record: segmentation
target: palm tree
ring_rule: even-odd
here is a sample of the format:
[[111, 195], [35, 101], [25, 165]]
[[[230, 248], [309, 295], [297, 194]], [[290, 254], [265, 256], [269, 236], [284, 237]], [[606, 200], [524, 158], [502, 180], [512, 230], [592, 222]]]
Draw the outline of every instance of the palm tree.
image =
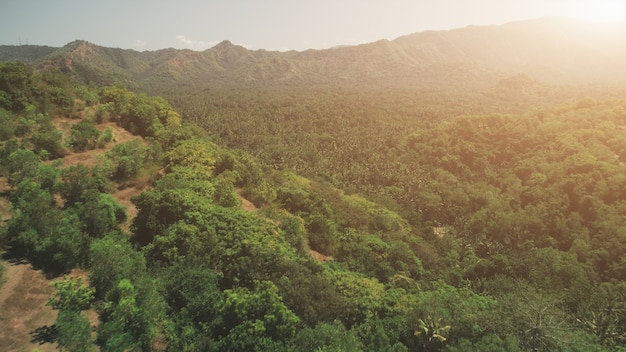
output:
[[441, 318], [435, 320], [435, 319], [428, 315], [425, 319], [419, 319], [419, 329], [413, 334], [418, 337], [420, 341], [419, 342], [422, 351], [429, 352], [435, 352], [442, 351], [447, 338], [446, 336], [451, 328], [450, 324], [442, 327]]

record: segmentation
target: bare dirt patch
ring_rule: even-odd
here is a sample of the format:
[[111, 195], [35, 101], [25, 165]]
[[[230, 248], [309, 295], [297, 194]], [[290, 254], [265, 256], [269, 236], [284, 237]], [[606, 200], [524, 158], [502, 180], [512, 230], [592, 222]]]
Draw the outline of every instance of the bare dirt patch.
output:
[[[105, 148], [91, 150], [79, 153], [69, 152], [66, 156], [62, 158], [62, 167], [68, 167], [78, 165], [83, 165], [89, 167], [93, 167], [99, 164], [101, 158], [117, 144], [138, 140], [143, 144], [147, 144], [143, 138], [132, 134], [116, 124], [115, 122], [109, 122], [96, 125], [96, 128], [102, 132], [110, 128], [113, 132], [113, 138], [112, 142], [107, 144]], [[146, 180], [139, 180], [138, 182], [119, 189], [112, 193], [118, 202], [126, 207], [128, 212], [128, 221], [121, 226], [128, 231], [133, 218], [137, 215], [137, 209], [131, 201], [132, 197], [141, 193], [147, 189]], [[54, 121], [56, 127], [62, 132], [64, 136], [68, 136], [72, 126], [81, 120], [58, 117]], [[0, 203], [0, 212], [3, 206]]]
[[56, 117], [52, 121], [57, 130], [59, 130], [62, 134], [64, 138], [68, 136], [69, 136], [71, 128], [74, 125], [81, 121], [80, 119], [72, 119], [65, 117]]
[[113, 143], [124, 143], [132, 140], [139, 139], [142, 143], [146, 143], [144, 139], [140, 136], [136, 136], [132, 134], [123, 128], [119, 126], [114, 122], [109, 122], [97, 125], [96, 128], [102, 132], [109, 128], [113, 129]]
[[145, 191], [145, 188], [140, 186], [134, 186], [126, 188], [122, 189], [119, 189], [113, 193], [114, 198], [121, 204], [127, 208], [127, 215], [128, 215], [126, 223], [121, 225], [122, 229], [129, 231], [132, 221], [139, 211], [131, 200], [132, 197], [140, 194]]
[[312, 257], [318, 261], [321, 262], [332, 261], [334, 258], [331, 256], [327, 256], [314, 250], [310, 249], [308, 251], [311, 256]]
[[[5, 265], [4, 283], [0, 288], [0, 351], [15, 352], [24, 352], [36, 350], [44, 352], [57, 350], [55, 343], [38, 343], [37, 338], [53, 325], [58, 313], [46, 305], [53, 293], [52, 282], [64, 279], [63, 277], [48, 279], [42, 271], [34, 269], [29, 263], [22, 261], [1, 261], [0, 265]], [[81, 278], [85, 284], [88, 284], [88, 272], [80, 269], [75, 269], [64, 277], [70, 278]], [[94, 327], [98, 325], [99, 317], [95, 310], [91, 309], [83, 313]]]
[[23, 262], [8, 263], [3, 261], [6, 269], [4, 275], [5, 282], [0, 289], [0, 350], [8, 352], [27, 352], [37, 349], [41, 351], [56, 351], [56, 345], [50, 344], [40, 345], [36, 342], [32, 342], [36, 329], [52, 325], [56, 318], [57, 313], [45, 305], [51, 296], [52, 290], [50, 282], [40, 270], [33, 269], [31, 265]]
[[239, 195], [240, 200], [241, 198], [242, 205], [241, 205], [243, 210], [246, 211], [252, 212], [257, 210], [257, 207], [251, 202], [245, 198], [240, 194]]
[[80, 164], [88, 167], [92, 167], [97, 165], [100, 158], [105, 154], [107, 150], [103, 149], [96, 149], [78, 153], [71, 153], [62, 158], [62, 166], [65, 167], [75, 166]]
[[[105, 148], [96, 149], [78, 153], [70, 152], [64, 157], [62, 158], [63, 166], [66, 167], [81, 164], [90, 167], [96, 166], [100, 158], [117, 144], [125, 143], [134, 140], [139, 140], [144, 144], [146, 144], [145, 140], [139, 136], [136, 136], [127, 131], [113, 122], [109, 122], [101, 124], [95, 126], [101, 132], [109, 128], [113, 131], [113, 137], [112, 142], [107, 144]], [[57, 129], [62, 132], [64, 137], [68, 136], [73, 125], [81, 121], [81, 120], [58, 117], [53, 120], [53, 121]]]

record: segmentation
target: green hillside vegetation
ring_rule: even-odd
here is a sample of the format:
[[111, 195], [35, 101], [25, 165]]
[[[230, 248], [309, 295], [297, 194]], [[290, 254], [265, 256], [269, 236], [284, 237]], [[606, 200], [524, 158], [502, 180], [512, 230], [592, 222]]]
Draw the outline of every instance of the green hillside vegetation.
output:
[[[521, 75], [500, 83], [499, 92], [520, 88], [532, 92], [510, 103], [493, 91], [472, 93], [363, 90], [251, 90], [216, 89], [190, 95], [169, 93], [180, 114], [165, 99], [115, 86], [81, 86], [56, 69], [36, 70], [24, 63], [0, 63], [0, 170], [10, 186], [11, 217], [0, 229], [0, 240], [10, 257], [24, 258], [54, 276], [78, 267], [89, 271], [89, 283], [71, 279], [59, 281], [49, 305], [58, 311], [54, 339], [60, 350], [151, 351], [626, 351], [626, 202], [626, 100], [585, 98], [572, 103], [572, 91], [545, 96], [545, 87]], [[127, 231], [124, 226], [130, 214], [112, 194], [143, 178], [149, 186], [131, 200], [138, 210]], [[95, 165], [62, 166], [64, 155], [107, 148]], [[112, 122], [142, 139], [121, 143], [102, 124]], [[100, 318], [93, 337], [84, 311], [94, 307]], [[76, 120], [65, 134], [53, 122], [59, 115]], [[560, 102], [549, 107], [529, 109], [527, 101]], [[250, 212], [242, 208], [242, 196], [258, 208]]]
[[30, 63], [55, 52], [58, 48], [46, 46], [32, 45], [0, 45], [0, 62], [15, 61], [22, 61]]

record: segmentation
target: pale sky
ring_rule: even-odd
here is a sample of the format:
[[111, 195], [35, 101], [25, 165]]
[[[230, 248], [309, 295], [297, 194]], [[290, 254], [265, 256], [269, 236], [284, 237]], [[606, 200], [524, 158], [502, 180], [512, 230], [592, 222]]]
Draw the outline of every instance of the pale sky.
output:
[[140, 50], [154, 50], [171, 47], [204, 50], [224, 40], [228, 40], [251, 49], [286, 50], [322, 49], [342, 45], [355, 45], [383, 39], [391, 40], [403, 35], [429, 30], [441, 30], [465, 27], [469, 25], [489, 25], [548, 16], [567, 16], [599, 21], [626, 21], [626, 0], [204, 0], [96, 0], [0, 0], [0, 45], [35, 44], [39, 45], [62, 46], [77, 39], [85, 40], [101, 46]]

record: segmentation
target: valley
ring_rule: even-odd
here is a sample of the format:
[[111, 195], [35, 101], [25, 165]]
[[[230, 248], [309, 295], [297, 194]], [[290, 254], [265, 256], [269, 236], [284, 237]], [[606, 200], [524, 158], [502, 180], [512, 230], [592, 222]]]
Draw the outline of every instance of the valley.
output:
[[[546, 351], [622, 351], [626, 346], [626, 119], [625, 30], [594, 26], [563, 18], [545, 18], [500, 25], [415, 33], [392, 40], [321, 50], [275, 52], [249, 49], [224, 41], [205, 51], [167, 49], [141, 52], [76, 41], [59, 48], [28, 46], [0, 46], [0, 172], [2, 189], [0, 241], [6, 257], [25, 264], [5, 267], [0, 305], [13, 307], [3, 324], [11, 334], [0, 336], [0, 349], [30, 350], [26, 335], [41, 325], [54, 326], [54, 336], [41, 349], [77, 351]], [[37, 291], [36, 303], [18, 303], [28, 292], [26, 281]]]

